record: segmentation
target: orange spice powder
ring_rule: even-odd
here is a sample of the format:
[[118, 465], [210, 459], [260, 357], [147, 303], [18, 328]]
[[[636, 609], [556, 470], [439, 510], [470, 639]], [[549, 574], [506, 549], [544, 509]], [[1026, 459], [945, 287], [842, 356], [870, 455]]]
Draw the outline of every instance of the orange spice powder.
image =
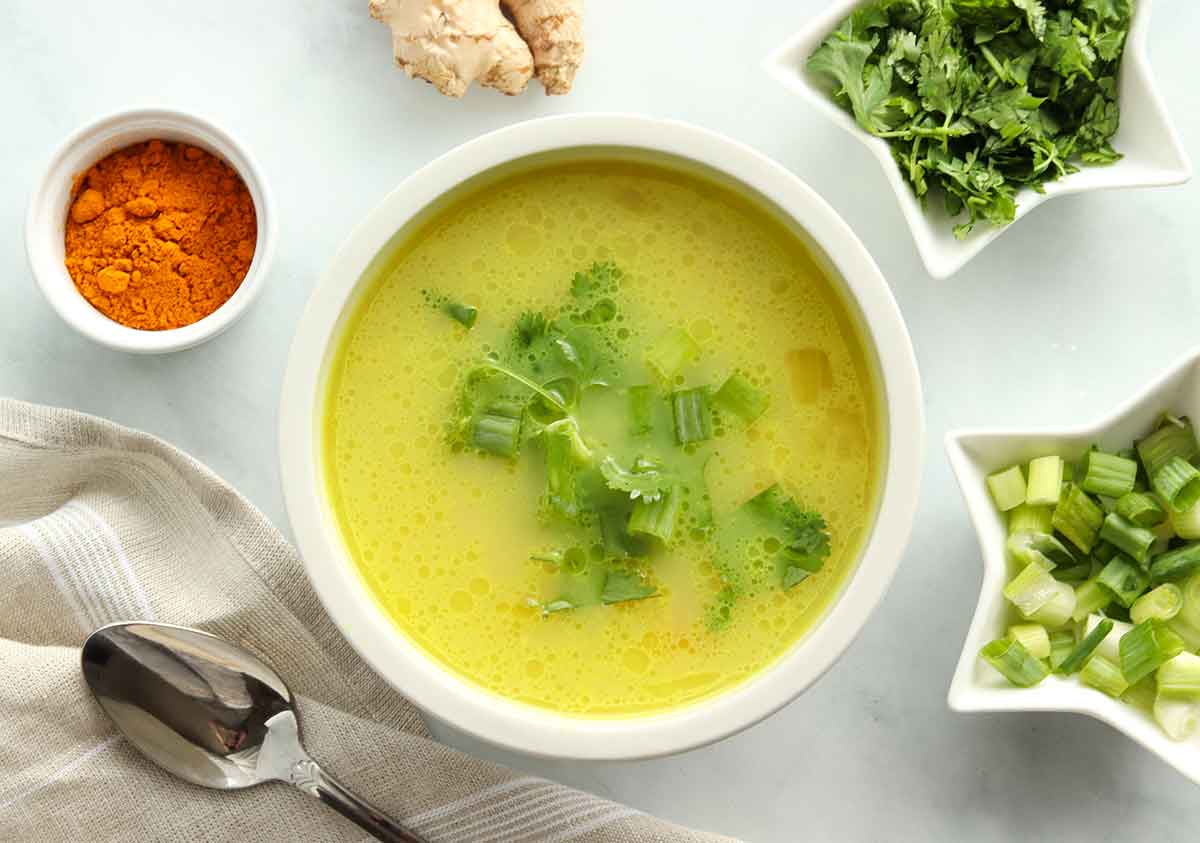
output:
[[111, 153], [77, 179], [65, 230], [66, 266], [80, 293], [98, 310], [123, 325], [146, 330], [164, 330], [192, 324], [216, 310], [239, 288], [255, 253], [257, 226], [254, 204], [245, 183], [228, 164], [204, 150], [183, 144], [153, 140]]

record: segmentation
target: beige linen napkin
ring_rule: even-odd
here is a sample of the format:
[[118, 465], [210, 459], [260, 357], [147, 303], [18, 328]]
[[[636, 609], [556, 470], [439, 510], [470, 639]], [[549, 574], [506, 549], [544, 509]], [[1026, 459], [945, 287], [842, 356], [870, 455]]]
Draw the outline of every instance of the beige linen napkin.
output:
[[148, 619], [200, 627], [251, 648], [272, 663], [298, 694], [307, 747], [330, 771], [357, 792], [439, 841], [716, 841], [724, 838], [685, 830], [634, 810], [539, 778], [529, 777], [466, 756], [430, 740], [416, 709], [377, 678], [338, 635], [308, 584], [296, 554], [259, 512], [205, 467], [160, 441], [91, 416], [0, 400], [0, 841], [362, 841], [365, 833], [332, 811], [285, 785], [270, 784], [240, 792], [216, 793], [181, 782], [148, 762], [118, 736], [81, 681], [78, 647], [91, 629], [119, 619]]

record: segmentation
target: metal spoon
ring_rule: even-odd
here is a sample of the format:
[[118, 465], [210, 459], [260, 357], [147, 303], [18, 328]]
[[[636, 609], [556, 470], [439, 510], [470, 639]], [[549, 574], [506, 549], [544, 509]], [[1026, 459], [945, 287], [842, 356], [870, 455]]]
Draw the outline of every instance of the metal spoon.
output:
[[307, 755], [300, 741], [298, 723], [290, 690], [270, 666], [241, 648], [212, 635], [183, 627], [147, 622], [108, 624], [92, 634], [82, 648], [82, 671], [94, 695], [128, 740], [158, 765], [188, 781], [209, 788], [227, 790], [246, 788], [274, 780], [287, 782], [328, 805], [378, 838], [393, 843], [426, 843], [425, 839], [349, 792]]

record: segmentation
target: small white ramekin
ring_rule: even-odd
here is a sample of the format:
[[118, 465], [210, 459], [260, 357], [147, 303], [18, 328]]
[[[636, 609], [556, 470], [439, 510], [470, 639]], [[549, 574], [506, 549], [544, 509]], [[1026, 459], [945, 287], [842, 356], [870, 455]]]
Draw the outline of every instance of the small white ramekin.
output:
[[[160, 108], [142, 108], [120, 111], [82, 127], [69, 137], [54, 154], [42, 178], [32, 191], [26, 219], [26, 249], [33, 275], [50, 305], [66, 323], [91, 340], [113, 349], [142, 354], [164, 353], [193, 347], [223, 332], [245, 312], [262, 288], [275, 246], [277, 226], [275, 209], [263, 173], [247, 150], [232, 136], [205, 119], [184, 112]], [[188, 326], [160, 331], [140, 330], [118, 324], [93, 307], [78, 291], [65, 266], [65, 225], [75, 179], [92, 165], [114, 151], [152, 139], [181, 142], [199, 147], [221, 158], [238, 172], [250, 192], [257, 215], [257, 244], [251, 264], [237, 291], [213, 313]]]
[[[280, 418], [281, 478], [290, 519], [311, 583], [343, 635], [375, 671], [426, 712], [488, 742], [534, 755], [578, 759], [630, 759], [666, 755], [712, 742], [745, 728], [789, 703], [830, 668], [861, 630], [888, 587], [906, 545], [915, 514], [921, 476], [924, 416], [917, 363], [903, 319], [884, 277], [854, 233], [816, 193], [786, 169], [743, 144], [691, 125], [628, 115], [578, 114], [519, 123], [473, 140], [440, 157], [405, 180], [351, 234], [320, 279], [294, 337], [283, 388]], [[885, 439], [878, 510], [855, 567], [820, 621], [771, 665], [743, 683], [709, 699], [666, 713], [623, 718], [577, 718], [503, 698], [454, 674], [402, 633], [373, 599], [348, 552], [331, 509], [321, 467], [322, 402], [333, 349], [364, 275], [379, 257], [401, 242], [446, 193], [481, 174], [529, 157], [600, 149], [611, 155], [646, 155], [695, 170], [763, 202], [801, 235], [859, 317], [878, 374]]]

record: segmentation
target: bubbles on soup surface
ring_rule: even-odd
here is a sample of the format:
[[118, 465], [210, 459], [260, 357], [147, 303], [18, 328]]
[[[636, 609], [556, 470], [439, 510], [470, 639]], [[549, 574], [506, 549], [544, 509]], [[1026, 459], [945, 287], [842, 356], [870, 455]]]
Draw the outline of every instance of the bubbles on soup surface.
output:
[[[799, 243], [756, 208], [704, 182], [653, 167], [614, 162], [549, 167], [463, 197], [418, 231], [351, 321], [330, 393], [327, 417], [329, 484], [346, 540], [371, 590], [402, 630], [449, 667], [498, 693], [573, 714], [611, 715], [667, 710], [730, 687], [777, 659], [816, 620], [851, 568], [874, 504], [877, 425], [863, 353], [841, 303]], [[726, 421], [705, 475], [714, 511], [724, 513], [780, 479], [829, 521], [834, 551], [823, 570], [787, 592], [771, 590], [737, 603], [723, 629], [711, 631], [710, 607], [723, 586], [702, 544], [684, 537], [652, 564], [659, 598], [543, 615], [531, 602], [546, 599], [544, 563], [529, 560], [530, 551], [553, 546], [562, 538], [530, 506], [542, 493], [539, 466], [455, 450], [449, 444], [460, 378], [487, 350], [502, 348], [520, 312], [560, 306], [574, 273], [603, 258], [615, 261], [625, 273], [614, 300], [613, 337], [626, 349], [641, 349], [671, 328], [685, 327], [702, 348], [701, 358], [684, 373], [682, 386], [713, 384], [737, 370], [771, 393], [771, 405], [751, 429]], [[423, 288], [479, 308], [470, 332], [422, 300]]]

